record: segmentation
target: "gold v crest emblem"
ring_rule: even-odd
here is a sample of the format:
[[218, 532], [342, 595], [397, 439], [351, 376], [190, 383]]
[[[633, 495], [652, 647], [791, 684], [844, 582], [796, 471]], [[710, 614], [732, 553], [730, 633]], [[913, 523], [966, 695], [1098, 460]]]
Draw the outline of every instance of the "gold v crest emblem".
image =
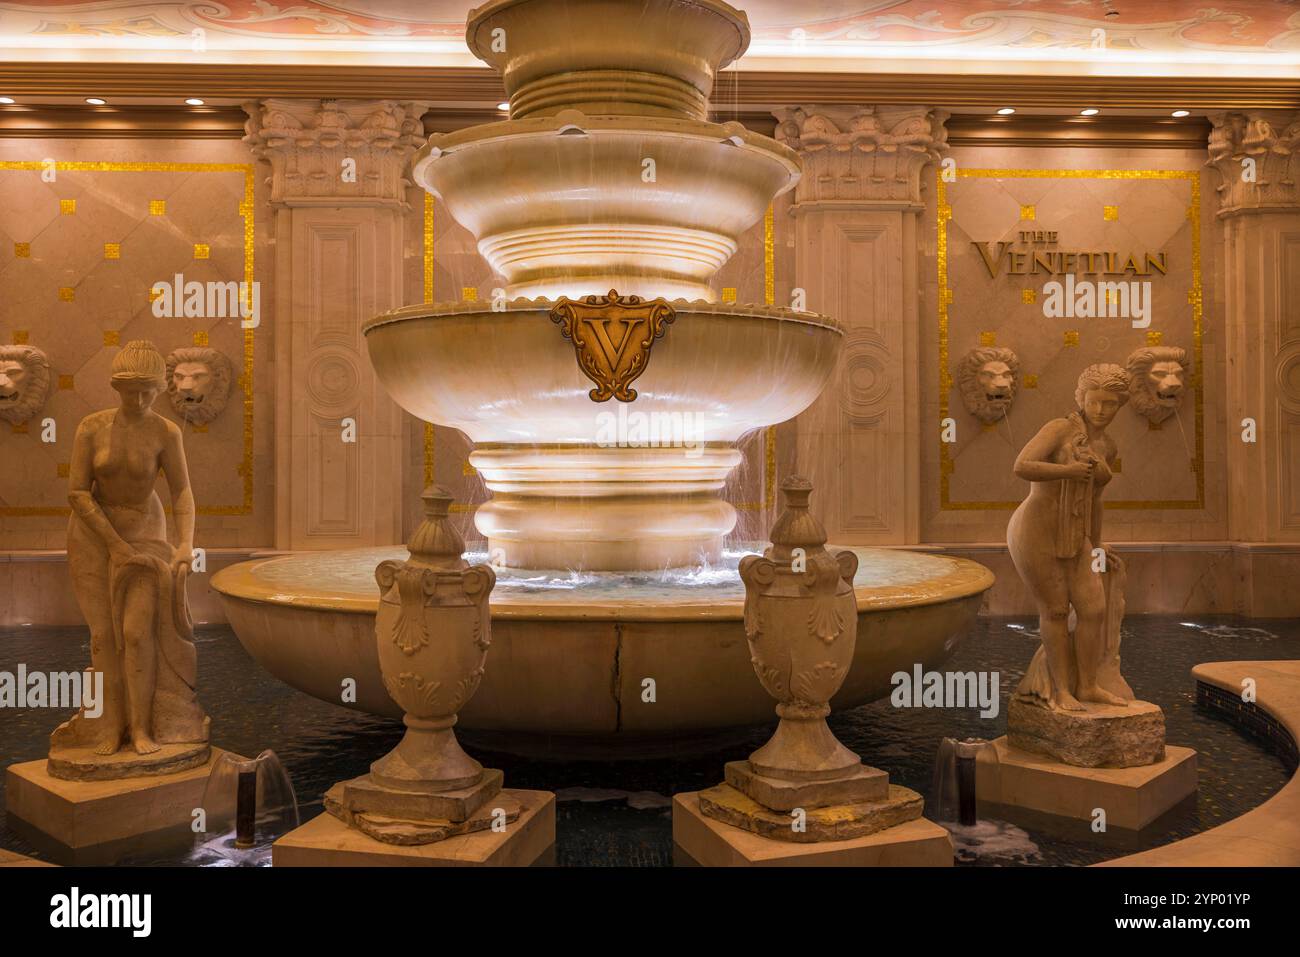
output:
[[564, 336], [573, 342], [580, 370], [597, 386], [588, 393], [592, 401], [603, 402], [613, 397], [625, 402], [635, 401], [638, 392], [630, 386], [647, 368], [653, 343], [664, 335], [666, 326], [675, 321], [675, 311], [663, 298], [647, 301], [635, 296], [621, 297], [612, 289], [607, 296], [587, 296], [577, 301], [562, 297], [550, 313], [552, 321], [560, 325]]

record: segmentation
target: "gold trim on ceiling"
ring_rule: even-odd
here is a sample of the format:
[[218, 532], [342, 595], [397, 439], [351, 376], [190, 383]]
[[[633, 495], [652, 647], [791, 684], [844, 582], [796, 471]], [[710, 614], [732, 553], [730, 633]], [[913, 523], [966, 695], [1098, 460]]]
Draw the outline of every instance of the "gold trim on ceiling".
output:
[[[1300, 77], [1062, 76], [1058, 75], [887, 73], [727, 70], [717, 76], [713, 99], [724, 111], [804, 104], [934, 104], [952, 107], [1002, 106], [1010, 89], [1018, 107], [1056, 109], [1084, 102], [1096, 108], [1217, 110], [1222, 109], [1294, 109], [1300, 106]], [[84, 97], [89, 89], [101, 97], [175, 98], [179, 84], [187, 95], [213, 100], [269, 97], [417, 99], [433, 104], [494, 106], [505, 98], [500, 75], [487, 67], [432, 67], [365, 65], [99, 63], [27, 61], [0, 63], [0, 90], [19, 99], [43, 96]]]

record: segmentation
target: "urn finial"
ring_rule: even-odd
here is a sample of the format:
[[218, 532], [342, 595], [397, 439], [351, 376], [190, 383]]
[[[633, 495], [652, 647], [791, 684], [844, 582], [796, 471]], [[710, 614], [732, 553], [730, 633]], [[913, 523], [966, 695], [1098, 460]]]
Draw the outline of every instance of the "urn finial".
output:
[[781, 486], [784, 507], [772, 529], [770, 541], [773, 545], [767, 551], [767, 557], [777, 560], [790, 560], [793, 547], [802, 548], [805, 554], [824, 551], [827, 534], [823, 524], [810, 512], [809, 503], [813, 488], [812, 483], [803, 476], [793, 475], [784, 480]]
[[411, 537], [408, 546], [413, 562], [441, 568], [465, 568], [469, 565], [462, 557], [465, 547], [464, 539], [449, 518], [453, 495], [441, 485], [430, 485], [421, 495], [424, 506], [424, 518]]

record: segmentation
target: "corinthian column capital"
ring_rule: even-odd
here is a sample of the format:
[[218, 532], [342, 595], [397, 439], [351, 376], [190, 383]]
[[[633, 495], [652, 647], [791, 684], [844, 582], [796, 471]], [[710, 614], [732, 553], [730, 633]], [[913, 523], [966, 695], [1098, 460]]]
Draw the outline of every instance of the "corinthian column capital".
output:
[[278, 206], [404, 206], [411, 155], [425, 140], [421, 118], [428, 105], [417, 101], [268, 99], [244, 104], [248, 117], [243, 140], [257, 157], [271, 164], [271, 204]]
[[1219, 216], [1226, 216], [1282, 210], [1293, 213], [1300, 204], [1300, 189], [1296, 186], [1300, 173], [1300, 111], [1255, 111], [1223, 112], [1209, 115], [1213, 126], [1208, 142], [1209, 164], [1219, 172], [1221, 180], [1218, 190], [1220, 205]]
[[921, 208], [920, 177], [924, 167], [939, 158], [947, 148], [946, 111], [920, 106], [808, 106], [777, 110], [776, 139], [800, 153], [805, 169], [795, 195], [797, 205], [839, 205], [858, 204]]

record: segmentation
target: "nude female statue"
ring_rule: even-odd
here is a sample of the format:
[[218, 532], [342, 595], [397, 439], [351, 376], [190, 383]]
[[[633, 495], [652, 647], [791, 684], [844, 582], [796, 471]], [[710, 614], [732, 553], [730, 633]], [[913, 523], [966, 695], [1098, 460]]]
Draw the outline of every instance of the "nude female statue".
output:
[[[104, 674], [103, 714], [93, 718], [82, 712], [54, 732], [51, 741], [51, 774], [60, 749], [90, 747], [96, 756], [113, 756], [128, 743], [137, 755], [151, 755], [173, 744], [203, 745], [185, 750], [188, 767], [207, 760], [208, 720], [196, 701], [196, 659], [185, 589], [193, 548], [195, 510], [180, 428], [151, 409], [166, 385], [164, 357], [147, 341], [129, 342], [112, 363], [112, 386], [120, 395], [120, 407], [91, 414], [80, 423], [74, 442], [70, 472], [69, 565], [77, 601], [90, 627], [92, 667]], [[168, 483], [178, 540], [174, 548], [168, 543], [164, 508], [154, 487], [160, 470]]]
[[[1112, 477], [1118, 449], [1105, 431], [1129, 396], [1129, 375], [1120, 365], [1091, 365], [1079, 376], [1075, 396], [1078, 412], [1048, 422], [1019, 454], [1014, 467], [1015, 475], [1032, 483], [1030, 493], [1013, 514], [1008, 526], [1008, 545], [1012, 560], [1039, 606], [1041, 644], [1017, 693], [1064, 711], [1085, 711], [1085, 702], [1123, 707], [1135, 697], [1119, 672], [1119, 624], [1123, 614], [1123, 562], [1102, 543], [1102, 492]], [[1078, 619], [1073, 634], [1068, 627], [1071, 605]], [[1104, 566], [1093, 553], [1095, 548], [1104, 549]]]

